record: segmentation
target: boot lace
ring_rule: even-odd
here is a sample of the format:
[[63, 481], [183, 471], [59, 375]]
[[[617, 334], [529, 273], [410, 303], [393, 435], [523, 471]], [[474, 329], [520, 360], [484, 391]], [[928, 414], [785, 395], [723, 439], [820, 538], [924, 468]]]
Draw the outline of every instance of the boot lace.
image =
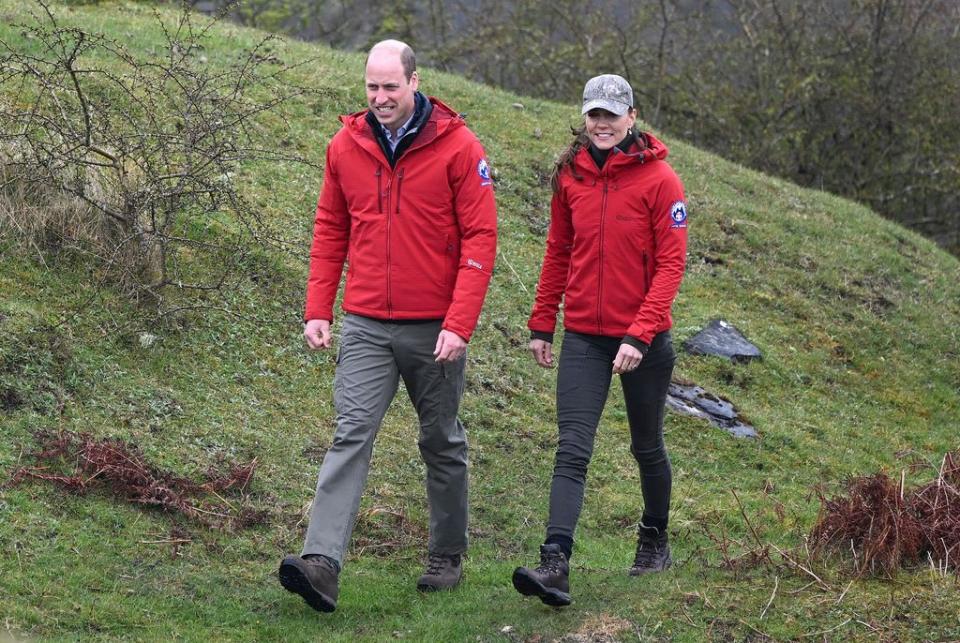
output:
[[448, 565], [450, 561], [448, 557], [438, 554], [429, 554], [426, 575], [439, 575], [444, 568]]
[[660, 554], [660, 544], [656, 538], [648, 536], [645, 534], [639, 534], [633, 567], [642, 568], [646, 568], [655, 567]]
[[560, 553], [548, 552], [542, 552], [540, 564], [537, 569], [538, 572], [543, 572], [552, 574], [561, 572], [564, 559], [563, 555]]

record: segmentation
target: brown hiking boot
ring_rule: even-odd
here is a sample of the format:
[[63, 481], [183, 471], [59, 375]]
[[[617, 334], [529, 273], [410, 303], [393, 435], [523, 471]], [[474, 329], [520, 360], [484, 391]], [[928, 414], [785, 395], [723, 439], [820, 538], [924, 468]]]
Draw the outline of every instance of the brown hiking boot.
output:
[[569, 566], [565, 555], [558, 544], [542, 544], [540, 548], [540, 565], [534, 569], [519, 566], [513, 573], [512, 581], [516, 590], [525, 596], [538, 596], [543, 603], [552, 606], [565, 606], [571, 603], [569, 592]]
[[641, 523], [638, 527], [638, 542], [634, 562], [629, 571], [629, 575], [633, 576], [664, 571], [671, 566], [672, 562], [671, 552], [666, 531], [661, 532], [656, 527], [646, 527]]
[[338, 594], [338, 569], [330, 559], [319, 555], [309, 555], [305, 558], [293, 555], [288, 555], [282, 560], [278, 574], [282, 586], [289, 591], [300, 595], [312, 609], [323, 612], [331, 612], [335, 611]]
[[462, 574], [461, 556], [458, 554], [449, 556], [435, 553], [430, 553], [425, 573], [420, 576], [417, 582], [417, 589], [422, 592], [428, 592], [455, 588], [459, 584]]

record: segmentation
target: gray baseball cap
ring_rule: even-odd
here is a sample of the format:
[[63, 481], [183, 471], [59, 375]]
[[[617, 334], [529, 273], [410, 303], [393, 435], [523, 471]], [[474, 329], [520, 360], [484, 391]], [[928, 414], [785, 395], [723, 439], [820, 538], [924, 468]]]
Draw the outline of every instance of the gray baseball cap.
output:
[[590, 79], [584, 87], [583, 96], [582, 114], [586, 114], [590, 110], [598, 108], [606, 110], [619, 116], [626, 114], [629, 108], [633, 106], [633, 93], [629, 83], [622, 76], [611, 74], [604, 74]]

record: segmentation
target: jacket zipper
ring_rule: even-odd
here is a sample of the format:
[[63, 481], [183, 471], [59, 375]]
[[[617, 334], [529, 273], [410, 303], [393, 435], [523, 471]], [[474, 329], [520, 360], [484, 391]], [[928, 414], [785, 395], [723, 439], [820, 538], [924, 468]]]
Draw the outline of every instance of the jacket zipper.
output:
[[[392, 319], [391, 270], [391, 218], [389, 210], [390, 194], [392, 179], [387, 179], [386, 194], [384, 195], [382, 191], [378, 191], [378, 206], [382, 197], [386, 196], [386, 258], [385, 262], [386, 280], [386, 300], [388, 319]], [[377, 175], [378, 177], [378, 190], [380, 185], [381, 168], [378, 167]], [[385, 213], [381, 205], [380, 213]]]
[[404, 174], [404, 170], [402, 167], [397, 174], [396, 187], [396, 197], [395, 214], [399, 214], [400, 206], [400, 201], [402, 181]]
[[377, 188], [378, 208], [378, 212], [382, 214], [383, 213], [382, 200], [382, 186], [381, 179], [382, 169], [379, 165], [376, 169], [375, 174], [377, 178]]
[[598, 268], [597, 309], [597, 318], [598, 334], [602, 334], [602, 318], [603, 282], [603, 275], [605, 214], [607, 204], [608, 182], [604, 176], [603, 185], [600, 218], [599, 247], [598, 254], [599, 270]]

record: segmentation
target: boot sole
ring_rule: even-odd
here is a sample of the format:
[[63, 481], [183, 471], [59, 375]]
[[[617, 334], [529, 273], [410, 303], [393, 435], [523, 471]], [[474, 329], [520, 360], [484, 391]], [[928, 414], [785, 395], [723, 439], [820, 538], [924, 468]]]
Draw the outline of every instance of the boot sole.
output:
[[531, 576], [528, 570], [522, 567], [518, 567], [513, 574], [512, 580], [514, 588], [523, 595], [528, 596], [537, 596], [544, 604], [555, 607], [567, 606], [572, 603], [569, 593], [563, 592], [559, 589], [546, 587], [540, 582]]
[[458, 586], [460, 581], [459, 580], [452, 585], [436, 585], [424, 583], [418, 583], [416, 586], [417, 591], [425, 593], [444, 591], [449, 591], [454, 589]]
[[642, 568], [631, 567], [629, 571], [629, 576], [639, 576], [654, 573], [659, 573], [665, 571], [671, 567], [672, 563], [672, 559], [668, 559], [662, 567], [658, 569]]
[[278, 572], [280, 583], [286, 590], [301, 596], [309, 606], [315, 610], [328, 613], [334, 611], [336, 607], [336, 601], [314, 588], [304, 573], [294, 564], [284, 561], [281, 565]]

